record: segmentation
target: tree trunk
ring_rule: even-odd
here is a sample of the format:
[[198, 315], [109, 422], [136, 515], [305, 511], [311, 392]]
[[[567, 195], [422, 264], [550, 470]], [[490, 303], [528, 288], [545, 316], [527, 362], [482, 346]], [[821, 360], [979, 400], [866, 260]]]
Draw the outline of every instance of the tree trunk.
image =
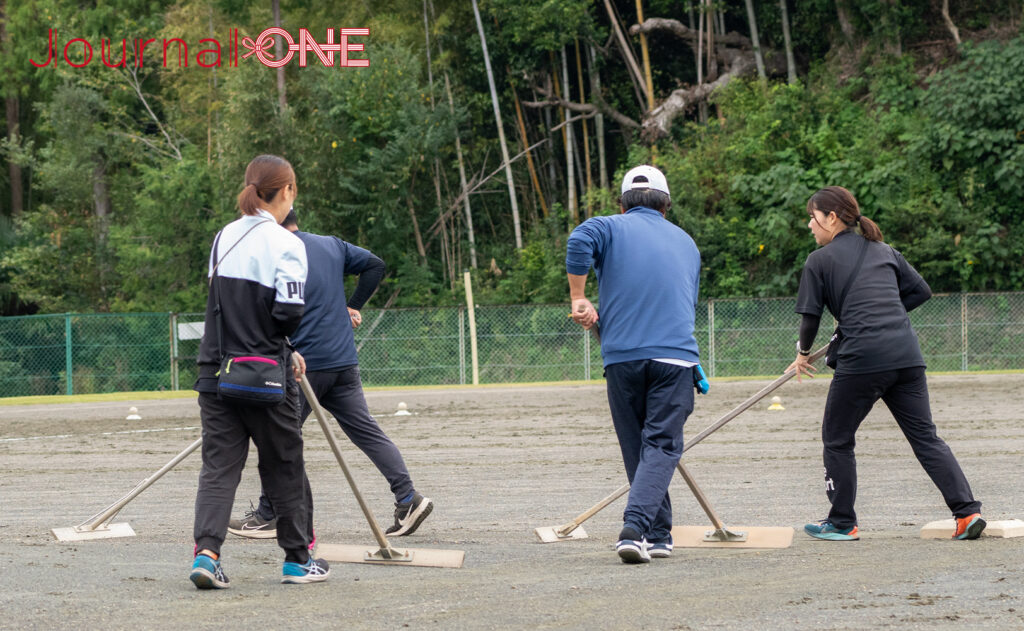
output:
[[[456, 129], [455, 140], [460, 179], [460, 184], [464, 202], [464, 207], [466, 218], [467, 234], [470, 250], [470, 261], [471, 265], [474, 269], [478, 267], [477, 256], [475, 242], [471, 205], [468, 192], [468, 187], [460, 138]], [[454, 118], [454, 106], [449, 77], [446, 71], [444, 76], [447, 96], [449, 104], [450, 112]]]
[[532, 184], [537, 195], [541, 208], [543, 217], [547, 219], [549, 212], [545, 198], [540, 186], [533, 159], [532, 154], [518, 95], [513, 84], [513, 92], [518, 128], [526, 155], [527, 162]]
[[[279, 106], [282, 113], [286, 108], [287, 104], [285, 85], [285, 68], [282, 66], [277, 69], [277, 83]], [[280, 0], [272, 0], [272, 8], [274, 27], [281, 28], [280, 7]], [[275, 59], [282, 59], [285, 55], [283, 38], [279, 36], [275, 36]]]
[[[598, 180], [600, 188], [603, 190], [608, 188], [608, 182], [606, 170], [606, 163], [604, 129], [604, 117], [602, 113], [598, 112], [595, 116], [595, 122], [597, 142], [598, 158], [598, 167], [599, 173]], [[600, 96], [601, 92], [600, 74], [596, 64], [596, 53], [592, 45], [588, 45], [588, 65], [590, 73], [591, 87], [591, 94]]]
[[746, 0], [745, 2], [755, 57], [759, 78], [763, 80], [766, 79], [766, 73], [763, 58], [761, 51], [755, 13], [752, 0]]
[[414, 233], [414, 237], [418, 253], [423, 264], [426, 264], [426, 253], [413, 202], [412, 193], [414, 186], [417, 166], [413, 166], [411, 170], [410, 179], [408, 187], [408, 193], [406, 197], [407, 204]]
[[949, 11], [949, 0], [943, 0], [941, 12], [944, 22], [951, 33], [956, 44], [959, 46], [961, 42], [958, 29], [952, 20]]
[[[19, 134], [20, 130], [20, 104], [16, 89], [13, 85], [6, 88], [5, 109], [7, 135], [8, 141], [12, 144], [20, 144]], [[9, 160], [8, 165], [11, 193], [10, 217], [17, 217], [23, 210], [23, 186], [21, 166], [13, 160]], [[7, 2], [0, 0], [0, 51], [6, 55], [11, 55], [11, 46], [10, 35], [6, 28], [7, 20]], [[8, 79], [13, 82], [13, 78]]]
[[[435, 156], [432, 175], [435, 191], [437, 212], [441, 223], [442, 243], [442, 257], [446, 276], [450, 277], [452, 292], [455, 287], [455, 264], [452, 258], [454, 253], [449, 251], [449, 244], [447, 230], [447, 223], [442, 204], [441, 180], [440, 176], [441, 170], [439, 158]], [[429, 32], [429, 23], [427, 9], [427, 0], [423, 0], [423, 15], [425, 39], [426, 60], [431, 111], [435, 110], [435, 99], [433, 81], [431, 50]]]
[[787, 4], [787, 0], [779, 0], [783, 33], [787, 66], [788, 84], [796, 84], [797, 78], [790, 34], [790, 30]]
[[[466, 219], [467, 235], [470, 251], [470, 264], [473, 269], [478, 267], [471, 203], [469, 197], [468, 186], [460, 137], [457, 128], [455, 134], [455, 143], [460, 181], [460, 185]], [[454, 102], [451, 89], [449, 76], [446, 70], [444, 76], [446, 93], [450, 113], [454, 118]], [[430, 5], [430, 15], [434, 15], [433, 3], [431, 0]], [[439, 39], [438, 43], [439, 49], [443, 56], [443, 49]]]
[[506, 174], [508, 188], [513, 218], [516, 249], [522, 249], [522, 240], [518, 206], [515, 191], [513, 177], [507, 145], [502, 123], [495, 82], [486, 43], [486, 39], [478, 7], [477, 0], [472, 0], [473, 7], [478, 30], [481, 41], [482, 49], [491, 95], [492, 102]]
[[[585, 169], [585, 217], [589, 219], [592, 215], [592, 202], [590, 194], [593, 186], [590, 152], [588, 127], [586, 119], [582, 119], [583, 143], [583, 150]], [[580, 95], [580, 102], [585, 103], [584, 77], [582, 68], [582, 64], [578, 39], [575, 42], [576, 62]]]
[[96, 155], [96, 162], [93, 173], [93, 184], [94, 212], [97, 219], [97, 232], [96, 236], [98, 249], [97, 256], [99, 263], [97, 270], [102, 286], [106, 277], [106, 258], [105, 254], [109, 233], [109, 216], [111, 212], [111, 205], [108, 185], [106, 179], [105, 161], [101, 155]]
[[854, 43], [855, 31], [850, 15], [850, 10], [847, 4], [847, 0], [836, 0], [837, 19], [846, 44], [851, 45]]
[[[24, 194], [21, 166], [11, 159], [8, 163], [11, 193], [10, 217], [17, 217], [23, 210], [23, 192]], [[13, 144], [20, 143], [19, 134], [19, 118], [20, 110], [18, 96], [8, 96], [6, 100], [6, 121], [8, 141]]]
[[[565, 126], [566, 171], [568, 196], [568, 208], [571, 225], [575, 226], [578, 222], [578, 207], [574, 159], [574, 148], [573, 125], [569, 121]], [[562, 47], [561, 52], [562, 82], [565, 87], [565, 100], [571, 100], [571, 93], [568, 80], [568, 68], [565, 47]]]
[[[703, 35], [706, 22], [705, 0], [700, 0], [700, 7], [698, 17], [698, 31], [696, 60], [697, 66], [697, 85], [703, 85], [704, 81], [704, 77], [703, 70], [704, 66], [703, 55], [703, 45], [704, 39]], [[699, 121], [703, 124], [707, 122], [707, 113], [706, 104], [702, 102], [698, 106], [698, 115]]]
[[[547, 162], [548, 166], [548, 175], [550, 191], [557, 191], [557, 174], [555, 164], [555, 149], [557, 145], [552, 130], [554, 126], [552, 121], [551, 108], [546, 106], [543, 110], [546, 129], [549, 137], [549, 141], [548, 145], [550, 158]], [[546, 86], [550, 94], [551, 91], [550, 80], [548, 80]], [[538, 100], [535, 92], [534, 99]], [[558, 196], [553, 194], [553, 198]]]
[[[640, 39], [645, 85], [646, 86], [647, 106], [648, 111], [655, 109], [654, 101], [653, 86], [649, 54], [646, 36], [644, 33], [640, 33]], [[637, 23], [644, 23], [643, 11], [642, 0], [636, 0], [637, 16]]]
[[646, 103], [645, 84], [639, 67], [627, 40], [626, 39], [613, 8], [609, 0], [604, 0], [604, 5], [608, 14], [616, 40], [626, 61], [630, 76], [637, 92], [638, 99], [642, 110], [646, 111]]
[[713, 81], [718, 77], [717, 57], [714, 45], [714, 30], [713, 25], [715, 18], [715, 14], [711, 0], [706, 0], [706, 10], [709, 21], [707, 31], [707, 81]]

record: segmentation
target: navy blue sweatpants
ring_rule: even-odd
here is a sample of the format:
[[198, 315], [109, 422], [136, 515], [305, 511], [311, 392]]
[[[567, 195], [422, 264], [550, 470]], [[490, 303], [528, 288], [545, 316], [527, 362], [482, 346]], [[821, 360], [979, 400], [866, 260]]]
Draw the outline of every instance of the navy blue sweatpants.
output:
[[683, 426], [694, 406], [693, 369], [651, 360], [637, 360], [607, 365], [605, 372], [610, 409], [631, 488], [623, 518], [624, 525], [634, 529], [650, 541], [660, 541], [669, 537], [673, 523], [668, 489], [683, 450]]
[[[407, 498], [415, 488], [400, 452], [369, 412], [363, 391], [358, 366], [354, 365], [335, 370], [306, 372], [305, 376], [322, 407], [332, 414], [353, 444], [365, 453], [388, 481], [397, 501]], [[265, 519], [273, 518], [275, 511], [265, 495], [260, 497], [259, 514]], [[306, 420], [313, 408], [300, 392], [302, 408], [300, 418]], [[312, 515], [312, 505], [307, 507]]]

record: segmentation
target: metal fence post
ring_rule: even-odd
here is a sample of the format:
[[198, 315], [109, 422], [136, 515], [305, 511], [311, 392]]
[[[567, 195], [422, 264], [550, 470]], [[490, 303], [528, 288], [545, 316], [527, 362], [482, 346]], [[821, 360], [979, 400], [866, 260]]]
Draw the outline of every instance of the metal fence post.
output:
[[967, 309], [967, 293], [961, 293], [961, 319], [962, 351], [962, 371], [966, 372], [968, 369], [968, 332]]
[[458, 310], [459, 348], [459, 363], [460, 385], [465, 385], [466, 381], [465, 343], [465, 308], [460, 306]]
[[65, 361], [66, 383], [66, 395], [73, 395], [73, 372], [72, 349], [72, 338], [71, 313], [65, 313], [65, 342], [66, 352]]
[[709, 375], [714, 378], [716, 373], [715, 366], [715, 344], [714, 299], [709, 299], [708, 304], [708, 326], [709, 348]]
[[590, 331], [583, 329], [582, 333], [583, 335], [584, 361], [584, 379], [588, 381], [591, 379], [591, 374], [590, 357], [591, 353], [590, 338]]
[[170, 333], [170, 355], [171, 377], [171, 389], [175, 391], [179, 390], [178, 346], [177, 321], [178, 317], [176, 313], [169, 313]]

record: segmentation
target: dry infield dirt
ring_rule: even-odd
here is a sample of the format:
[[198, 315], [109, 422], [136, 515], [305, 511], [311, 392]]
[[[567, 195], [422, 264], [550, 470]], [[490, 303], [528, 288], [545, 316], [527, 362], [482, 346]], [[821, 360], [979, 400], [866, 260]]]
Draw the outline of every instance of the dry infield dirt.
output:
[[[196, 452], [127, 506], [115, 521], [130, 521], [137, 537], [59, 544], [48, 529], [77, 524], [130, 490], [199, 436], [195, 399], [0, 407], [0, 627], [24, 629], [281, 629], [340, 628], [349, 629], [1024, 629], [1024, 538], [956, 542], [919, 539], [922, 524], [949, 516], [940, 496], [917, 464], [884, 406], [877, 407], [859, 432], [861, 542], [821, 542], [797, 533], [791, 548], [770, 551], [677, 549], [672, 558], [637, 567], [620, 564], [611, 547], [621, 523], [621, 498], [587, 523], [587, 540], [542, 545], [534, 539], [533, 527], [566, 523], [625, 481], [602, 384], [572, 385], [374, 391], [367, 394], [371, 409], [403, 452], [418, 489], [436, 500], [437, 509], [414, 536], [395, 541], [403, 546], [466, 550], [464, 569], [444, 569], [335, 564], [328, 583], [291, 587], [279, 583], [282, 554], [273, 542], [228, 538], [222, 553], [232, 589], [199, 593], [188, 580], [194, 497], [200, 460]], [[688, 452], [685, 460], [724, 520], [732, 525], [799, 526], [826, 514], [818, 430], [828, 379], [782, 386], [783, 412], [768, 412], [767, 399]], [[957, 454], [988, 519], [1024, 518], [1024, 375], [931, 376], [932, 404], [940, 432]], [[322, 543], [370, 543], [373, 539], [315, 420], [306, 424], [306, 456], [317, 508], [315, 524]], [[685, 431], [694, 435], [768, 382], [718, 380], [690, 418]], [[390, 521], [391, 499], [386, 484], [361, 453], [342, 441], [358, 482], [380, 521]], [[678, 475], [672, 486], [676, 524], [702, 525], [707, 522]], [[253, 463], [244, 473], [233, 511], [239, 516], [259, 492]], [[400, 400], [406, 402], [413, 416], [391, 416]], [[137, 405], [143, 421], [125, 421], [129, 405]]]

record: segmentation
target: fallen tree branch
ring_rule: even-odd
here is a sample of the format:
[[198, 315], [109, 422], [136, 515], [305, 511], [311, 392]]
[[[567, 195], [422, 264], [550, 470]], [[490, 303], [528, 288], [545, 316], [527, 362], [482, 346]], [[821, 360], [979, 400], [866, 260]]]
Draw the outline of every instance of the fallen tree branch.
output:
[[547, 89], [542, 86], [535, 85], [531, 88], [546, 97], [546, 101], [523, 101], [522, 105], [533, 108], [538, 108], [554, 106], [560, 106], [575, 112], [583, 113], [591, 116], [601, 113], [610, 117], [624, 127], [634, 129], [639, 129], [641, 124], [611, 107], [598, 94], [594, 95], [595, 103], [576, 103], [554, 95]]
[[544, 101], [523, 101], [522, 104], [527, 107], [536, 108], [555, 106], [561, 106], [571, 111], [581, 113], [586, 115], [578, 118], [590, 118], [599, 113], [607, 115], [623, 126], [635, 129], [639, 129], [641, 124], [627, 116], [609, 107], [603, 108], [595, 104], [586, 103], [582, 104], [555, 97], [550, 97]]
[[[691, 46], [695, 47], [699, 36], [698, 32], [688, 27], [677, 20], [666, 18], [648, 18], [641, 24], [633, 24], [629, 30], [630, 35], [647, 34], [658, 31], [667, 31], [691, 43]], [[733, 46], [752, 50], [753, 46], [749, 38], [737, 32], [733, 31], [723, 35], [715, 35], [714, 44], [718, 46]]]
[[724, 86], [733, 79], [754, 72], [756, 68], [752, 55], [738, 55], [727, 71], [723, 73], [714, 81], [683, 89], [677, 89], [645, 118], [641, 135], [645, 142], [653, 143], [667, 136], [671, 127], [672, 121], [678, 116], [684, 114], [691, 108], [702, 101], [706, 100], [715, 90]]

